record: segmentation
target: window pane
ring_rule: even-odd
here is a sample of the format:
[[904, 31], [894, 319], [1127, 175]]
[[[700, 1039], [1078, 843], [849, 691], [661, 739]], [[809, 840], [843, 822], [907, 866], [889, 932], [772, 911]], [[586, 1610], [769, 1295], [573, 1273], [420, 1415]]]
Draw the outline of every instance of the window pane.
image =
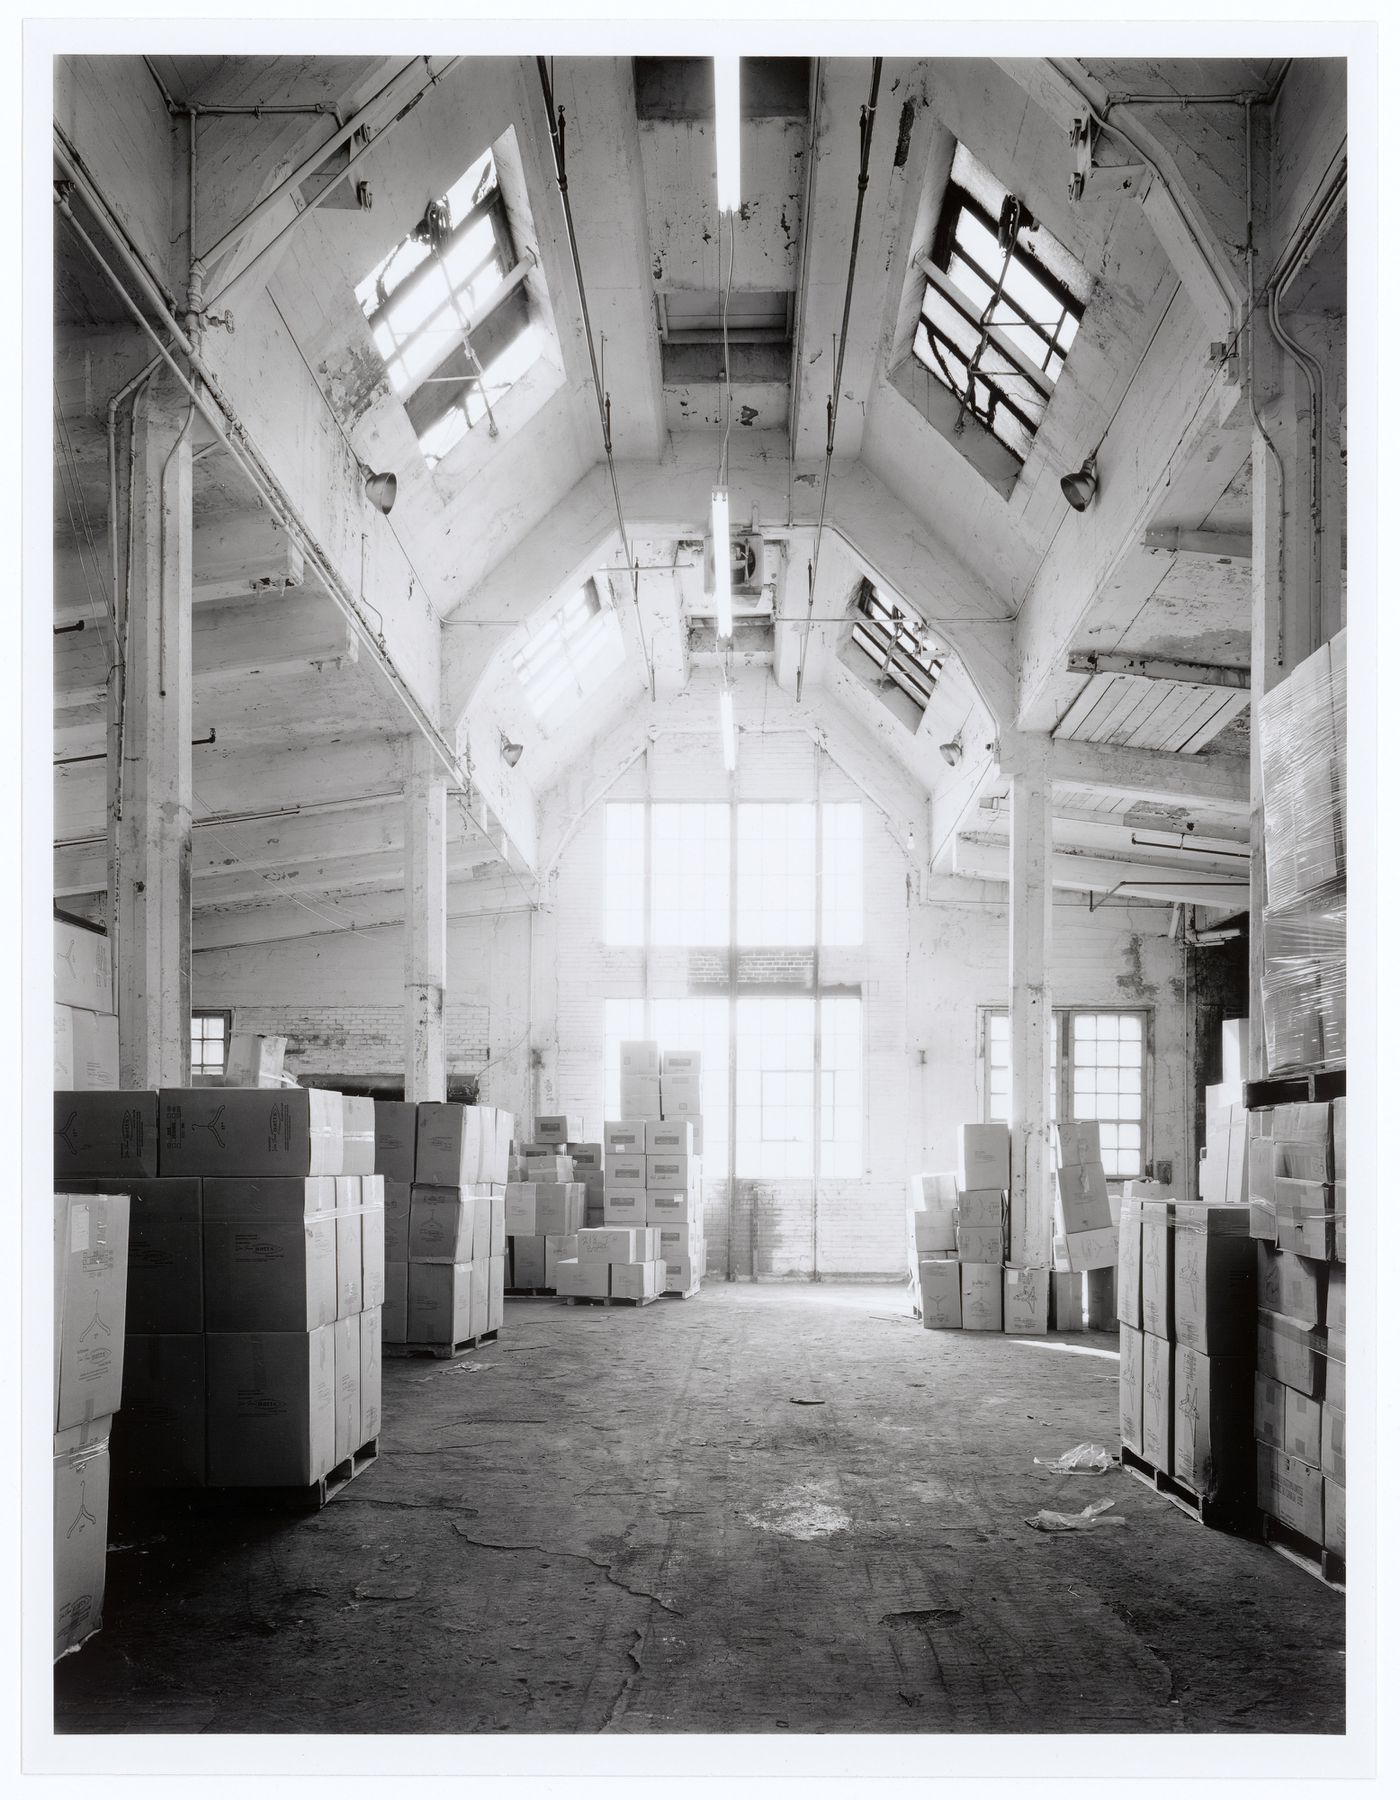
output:
[[591, 579], [555, 612], [533, 627], [524, 646], [514, 654], [512, 665], [533, 713], [545, 734], [568, 719], [625, 659], [625, 649], [615, 610], [601, 604], [595, 583]]
[[824, 803], [822, 809], [822, 944], [827, 945], [855, 945], [863, 942], [863, 807], [858, 803]]
[[644, 842], [645, 806], [641, 803], [609, 802], [606, 814], [606, 849], [604, 941], [610, 945], [636, 945], [644, 942]]
[[724, 803], [657, 803], [653, 803], [652, 876], [653, 883], [652, 936], [657, 945], [692, 946], [723, 946], [729, 943], [730, 871], [728, 806]]
[[815, 941], [815, 843], [816, 809], [811, 803], [739, 803], [737, 824], [739, 865], [738, 926], [739, 943], [751, 946], [811, 946]]
[[738, 999], [736, 1019], [736, 1084], [745, 1101], [736, 1120], [736, 1166], [740, 1177], [772, 1179], [810, 1177], [812, 1168], [814, 1002], [810, 996], [745, 996]]

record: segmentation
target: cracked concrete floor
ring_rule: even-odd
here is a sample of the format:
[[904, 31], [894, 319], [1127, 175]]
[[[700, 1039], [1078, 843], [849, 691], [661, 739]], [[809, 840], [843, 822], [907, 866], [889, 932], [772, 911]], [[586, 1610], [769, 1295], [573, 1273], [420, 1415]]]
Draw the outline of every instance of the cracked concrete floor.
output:
[[[696, 1299], [633, 1310], [508, 1301], [501, 1340], [460, 1363], [386, 1361], [380, 1460], [316, 1517], [147, 1512], [115, 1521], [104, 1632], [55, 1671], [57, 1730], [69, 1732], [1320, 1732], [1344, 1728], [1345, 1602], [1264, 1548], [1202, 1529], [1126, 1475], [1056, 1477], [1032, 1463], [1086, 1439], [1116, 1444], [1116, 1359], [1116, 1339], [1094, 1335], [1040, 1341], [922, 1331], [894, 1286], [709, 1286]], [[1127, 1525], [1077, 1536], [1041, 1536], [1024, 1522], [1040, 1506], [1080, 1507], [1110, 1495]]]

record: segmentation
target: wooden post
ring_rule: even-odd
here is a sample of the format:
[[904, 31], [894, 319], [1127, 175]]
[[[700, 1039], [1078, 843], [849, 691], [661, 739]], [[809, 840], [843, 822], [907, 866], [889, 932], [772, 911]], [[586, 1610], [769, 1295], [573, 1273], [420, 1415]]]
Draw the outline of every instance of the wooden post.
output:
[[410, 1101], [443, 1101], [446, 1097], [444, 1010], [446, 979], [446, 778], [426, 739], [415, 735], [409, 742], [409, 773], [404, 792], [405, 968], [405, 1098]]
[[1002, 769], [1010, 775], [1011, 802], [1009, 971], [1010, 1003], [1011, 1141], [1010, 1247], [1013, 1265], [1049, 1267], [1052, 1247], [1051, 1160], [1050, 1132], [1053, 1018], [1048, 974], [1052, 923], [1052, 795], [1049, 734], [1022, 734], [1003, 750]]
[[118, 951], [117, 994], [121, 1085], [132, 1088], [187, 1085], [190, 1072], [191, 1005], [192, 727], [192, 521], [191, 402], [170, 375], [156, 375], [134, 400], [131, 455], [130, 569], [127, 588], [119, 791], [109, 770], [109, 796], [121, 799], [110, 839]]

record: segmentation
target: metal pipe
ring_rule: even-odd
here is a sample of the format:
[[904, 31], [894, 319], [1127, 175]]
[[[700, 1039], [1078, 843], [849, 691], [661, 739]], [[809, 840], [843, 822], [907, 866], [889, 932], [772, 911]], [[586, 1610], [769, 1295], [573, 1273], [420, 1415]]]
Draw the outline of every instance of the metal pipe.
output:
[[795, 699], [800, 705], [815, 595], [841, 391], [841, 386], [865, 194], [869, 178], [869, 162], [883, 58], [873, 58], [869, 102], [862, 108], [860, 122], [860, 152], [856, 204], [840, 334], [835, 363], [833, 391], [828, 403], [828, 429], [822, 491], [812, 558], [809, 568], [808, 618], [805, 624], [795, 686]]
[[793, 500], [794, 466], [805, 336], [807, 277], [811, 235], [811, 201], [813, 188], [823, 59], [814, 57], [809, 90], [809, 116], [801, 225], [802, 236], [797, 289], [798, 298], [790, 381], [789, 423], [788, 496], [787, 522], [790, 529], [793, 524]]
[[[199, 378], [208, 388], [213, 400], [207, 400], [185, 374], [74, 214], [64, 194], [55, 197], [70, 225], [138, 323], [154, 343], [160, 355], [202, 411], [212, 430], [323, 576], [330, 596], [351, 624], [456, 785], [464, 781], [457, 756], [407, 684], [345, 587], [336, 567], [270, 470], [266, 469], [231, 404], [225, 399], [212, 372], [207, 368], [137, 262], [130, 269]], [[234, 436], [225, 431], [220, 415], [226, 420]]]

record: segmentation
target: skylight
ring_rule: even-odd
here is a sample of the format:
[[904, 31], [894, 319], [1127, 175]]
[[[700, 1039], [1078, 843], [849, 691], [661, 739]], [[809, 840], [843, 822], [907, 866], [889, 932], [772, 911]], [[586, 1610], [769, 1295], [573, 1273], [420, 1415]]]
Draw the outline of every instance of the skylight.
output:
[[922, 711], [929, 701], [942, 670], [943, 654], [933, 643], [925, 623], [921, 617], [864, 581], [856, 598], [856, 616], [851, 635], [852, 643], [873, 666], [877, 682], [900, 689]]
[[356, 294], [394, 392], [403, 402], [428, 465], [433, 468], [468, 431], [483, 424], [495, 435], [494, 409], [541, 353], [540, 331], [532, 319], [524, 281], [531, 264], [517, 258], [498, 176], [495, 153], [488, 148], [429, 209], [411, 232], [357, 285]]
[[957, 149], [931, 255], [920, 260], [927, 282], [914, 340], [914, 356], [959, 399], [958, 432], [970, 414], [1020, 461], [1025, 460], [1076, 335], [1092, 286], [1087, 274], [1014, 195], [1008, 194], [960, 143]]
[[546, 732], [565, 721], [625, 659], [625, 650], [616, 612], [601, 603], [595, 582], [590, 578], [561, 608], [538, 625], [513, 660], [514, 672], [522, 684], [533, 715]]

